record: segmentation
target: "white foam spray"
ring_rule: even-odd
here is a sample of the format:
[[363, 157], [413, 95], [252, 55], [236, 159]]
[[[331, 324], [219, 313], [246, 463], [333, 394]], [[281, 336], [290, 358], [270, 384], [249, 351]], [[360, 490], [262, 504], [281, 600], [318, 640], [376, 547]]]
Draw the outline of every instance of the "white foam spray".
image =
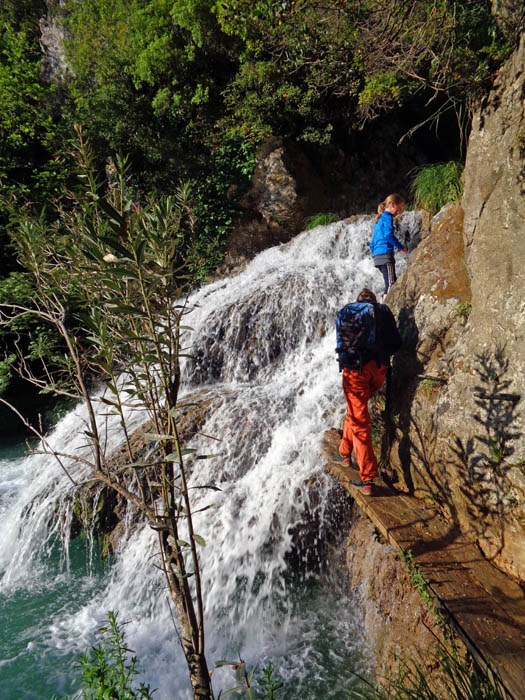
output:
[[[345, 411], [335, 353], [335, 316], [365, 285], [381, 295], [383, 278], [373, 266], [368, 250], [373, 218], [361, 217], [304, 232], [288, 243], [263, 252], [239, 275], [210, 284], [192, 295], [188, 322], [193, 329], [188, 339], [193, 355], [185, 367], [184, 394], [206, 391], [214, 406], [193, 445], [202, 454], [221, 454], [215, 459], [197, 461], [191, 485], [216, 484], [221, 492], [196, 491], [196, 500], [214, 507], [196, 516], [195, 528], [207, 543], [201, 550], [209, 663], [240, 651], [249, 664], [273, 660], [282, 676], [293, 679], [298, 689], [305, 674], [320, 681], [330, 662], [319, 658], [314, 636], [319, 634], [320, 619], [332, 621], [323, 633], [329, 645], [328, 658], [361, 643], [356, 618], [344, 600], [330, 603], [313, 588], [309, 603], [291, 602], [290, 590], [295, 585], [287, 563], [295, 534], [315, 510], [316, 540], [338, 525], [327, 521], [331, 482], [324, 474], [320, 443], [324, 430], [340, 423]], [[104, 622], [107, 610], [118, 610], [126, 625], [127, 642], [137, 653], [146, 679], [157, 689], [156, 700], [190, 697], [184, 659], [180, 651], [162, 578], [154, 565], [155, 535], [146, 527], [133, 531], [122, 544], [102, 591], [97, 589], [88, 603], [43, 622], [42, 636], [50, 648], [84, 651], [93, 641], [94, 630]], [[44, 455], [0, 465], [0, 513], [4, 523], [0, 565], [0, 593], [6, 595], [14, 589], [49, 585], [46, 561], [52, 544], [61, 531], [66, 545], [73, 485], [53, 459]], [[80, 454], [85, 448], [83, 409], [77, 408], [59, 423], [50, 440]], [[409, 235], [413, 247], [421, 223], [418, 213], [408, 213], [403, 216], [401, 236]], [[108, 440], [116, 446], [121, 439], [116, 418], [106, 419]], [[223, 673], [214, 675], [216, 689], [233, 684]], [[310, 484], [315, 477], [317, 485], [314, 498]], [[81, 468], [74, 467], [76, 478], [82, 478]], [[398, 275], [407, 263], [398, 261]], [[338, 697], [335, 690], [324, 697]]]

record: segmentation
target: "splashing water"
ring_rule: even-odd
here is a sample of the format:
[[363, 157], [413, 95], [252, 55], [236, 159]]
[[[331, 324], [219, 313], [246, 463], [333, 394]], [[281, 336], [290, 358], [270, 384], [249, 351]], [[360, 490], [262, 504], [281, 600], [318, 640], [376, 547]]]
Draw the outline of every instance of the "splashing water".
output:
[[[312, 562], [312, 553], [323, 553], [322, 544], [342, 527], [336, 501], [342, 497], [324, 474], [320, 446], [323, 430], [340, 424], [345, 410], [335, 355], [335, 315], [366, 286], [381, 294], [382, 280], [368, 253], [372, 217], [362, 217], [314, 229], [257, 256], [241, 275], [205, 286], [190, 298], [191, 356], [184, 369], [184, 395], [200, 391], [211, 400], [211, 408], [192, 445], [202, 454], [221, 454], [213, 459], [199, 461], [192, 476], [192, 486], [217, 485], [221, 492], [196, 491], [199, 500], [214, 507], [195, 516], [195, 529], [208, 543], [200, 551], [205, 599], [208, 662], [235, 657], [238, 649], [249, 665], [273, 662], [278, 676], [287, 681], [278, 698], [341, 698], [353, 680], [352, 669], [360, 671], [367, 660], [358, 615], [348, 596], [344, 574], [337, 574], [334, 556]], [[156, 700], [190, 697], [185, 666], [162, 578], [154, 564], [155, 534], [146, 527], [129, 532], [110, 568], [73, 571], [67, 554], [74, 484], [50, 456], [35, 455], [21, 459], [0, 462], [0, 512], [3, 524], [3, 545], [0, 551], [0, 592], [4, 607], [22, 606], [21, 599], [46, 593], [54, 603], [47, 608], [47, 616], [18, 627], [18, 646], [2, 654], [0, 674], [14, 673], [16, 659], [41, 666], [48, 656], [58, 668], [61, 654], [78, 655], [94, 642], [94, 631], [104, 622], [107, 610], [117, 610], [126, 624], [126, 640], [137, 654], [144, 679], [157, 689]], [[78, 455], [85, 449], [83, 408], [77, 408], [61, 421], [49, 440]], [[409, 236], [413, 248], [421, 224], [418, 213], [408, 213], [403, 216], [401, 236]], [[12, 698], [42, 698], [28, 679], [12, 681]], [[121, 440], [117, 417], [105, 419], [108, 444], [116, 447]], [[67, 682], [67, 668], [48, 677], [47, 697]], [[234, 680], [218, 670], [213, 676], [216, 690], [233, 686]], [[75, 480], [86, 475], [73, 466]], [[132, 420], [138, 425], [144, 416], [135, 413]], [[400, 259], [397, 272], [401, 274], [406, 263]], [[63, 591], [72, 586], [69, 597]]]

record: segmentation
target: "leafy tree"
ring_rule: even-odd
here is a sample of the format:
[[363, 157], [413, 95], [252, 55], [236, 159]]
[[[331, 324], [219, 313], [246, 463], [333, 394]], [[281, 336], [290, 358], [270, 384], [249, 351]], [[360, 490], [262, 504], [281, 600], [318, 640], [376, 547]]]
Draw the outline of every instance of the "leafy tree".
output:
[[201, 279], [220, 265], [226, 247], [227, 237], [235, 218], [239, 213], [238, 200], [248, 189], [255, 164], [255, 144], [246, 140], [232, 137], [227, 139], [211, 152], [208, 173], [194, 184], [196, 202], [194, 207], [195, 219], [195, 244], [191, 257], [192, 268]]
[[19, 200], [30, 199], [41, 203], [58, 191], [64, 179], [66, 171], [60, 157], [68, 146], [67, 132], [63, 128], [58, 113], [59, 89], [55, 86], [47, 86], [42, 83], [40, 75], [40, 58], [35, 41], [31, 42], [24, 32], [18, 32], [6, 23], [0, 36], [0, 181], [5, 199], [7, 192]]
[[37, 38], [39, 31], [39, 19], [46, 13], [46, 4], [45, 0], [3, 0], [0, 4], [0, 22], [2, 26], [6, 23], [16, 31], [21, 31], [32, 38]]
[[[7, 3], [2, 5], [0, 16], [9, 21], [2, 25], [0, 37], [0, 258], [0, 301], [5, 302], [15, 301], [20, 303], [32, 297], [35, 289], [16, 261], [13, 249], [9, 242], [10, 214], [31, 205], [38, 209], [59, 191], [67, 177], [67, 152], [70, 142], [67, 126], [67, 115], [61, 90], [56, 86], [44, 85], [40, 72], [41, 55], [35, 30], [42, 3], [35, 2]], [[17, 321], [11, 328], [0, 330], [0, 337], [4, 350], [4, 359], [0, 364], [0, 391], [5, 390], [10, 379], [13, 354], [13, 343], [23, 342], [28, 360], [43, 352], [46, 345], [49, 358], [53, 354], [56, 340], [35, 321]], [[22, 326], [26, 332], [31, 327], [32, 340], [25, 343], [19, 338]], [[27, 27], [28, 34], [19, 27]]]
[[77, 108], [77, 120], [85, 125], [86, 132], [98, 147], [129, 153], [138, 170], [142, 171], [143, 186], [167, 191], [180, 179], [200, 172], [208, 158], [210, 139], [215, 121], [222, 110], [221, 92], [235, 66], [235, 58], [219, 30], [207, 2], [162, 0], [117, 0], [109, 4], [103, 0], [68, 3], [65, 21], [69, 39], [66, 43], [67, 56], [74, 75], [69, 84]]
[[197, 244], [193, 264], [201, 278], [218, 264], [223, 254], [226, 237], [238, 208], [237, 202], [248, 186], [254, 165], [255, 143], [236, 131], [221, 128], [220, 124], [224, 111], [222, 93], [236, 67], [236, 43], [221, 32], [207, 0], [117, 0], [109, 4], [103, 0], [86, 0], [81, 3], [71, 2], [66, 7], [65, 25], [68, 33], [67, 54], [74, 76], [68, 83], [74, 100], [77, 120], [82, 123], [97, 152], [107, 158], [107, 152], [121, 151], [129, 154], [137, 185], [141, 190], [170, 192], [181, 179], [193, 179], [198, 205], [195, 209]]
[[[30, 205], [35, 211], [46, 207], [45, 220], [53, 218], [51, 202], [58, 195], [70, 169], [74, 117], [85, 124], [97, 147], [97, 168], [111, 170], [115, 152], [121, 145], [134, 159], [134, 187], [172, 192], [181, 177], [194, 176], [198, 200], [197, 251], [191, 262], [201, 277], [219, 262], [224, 249], [226, 234], [237, 211], [236, 201], [249, 181], [253, 159], [242, 141], [219, 138], [212, 127], [215, 104], [219, 104], [222, 75], [230, 60], [227, 50], [212, 38], [218, 26], [206, 3], [157, 0], [107, 3], [91, 0], [66, 6], [64, 19], [70, 40], [67, 44], [72, 71], [67, 85], [43, 84], [40, 69], [41, 53], [37, 42], [38, 16], [46, 7], [36, 2], [7, 3], [2, 8], [7, 23], [0, 38], [0, 174], [3, 207], [0, 213], [0, 249], [3, 274], [16, 273], [13, 279], [0, 280], [0, 296], [4, 302], [11, 300], [14, 288], [22, 289], [18, 275], [22, 273], [9, 243], [10, 213]], [[27, 359], [52, 361], [61, 342], [48, 330], [43, 334], [33, 318], [23, 322], [33, 328], [34, 347], [25, 349]], [[19, 341], [20, 320], [0, 333], [6, 359], [1, 363], [2, 389], [6, 387], [12, 368], [12, 343]], [[29, 35], [20, 30], [21, 25], [33, 28]], [[209, 63], [216, 67], [216, 73], [208, 71]], [[59, 5], [52, 11], [61, 13]]]
[[[24, 355], [26, 367], [31, 363], [37, 364], [42, 369], [41, 362], [43, 358], [49, 363], [58, 361], [60, 357], [59, 350], [57, 346], [57, 336], [51, 332], [49, 328], [33, 318], [24, 316], [13, 319], [12, 323], [7, 323], [0, 326], [0, 338], [4, 347], [4, 355], [0, 363], [0, 394], [6, 391], [16, 367], [17, 352]], [[35, 287], [29, 274], [17, 271], [12, 271], [7, 276], [0, 280], [0, 305], [24, 305], [35, 295]]]
[[[193, 528], [193, 505], [187, 481], [197, 455], [181, 446], [177, 422], [183, 407], [178, 404], [183, 322], [186, 312], [185, 293], [188, 287], [180, 249], [193, 222], [185, 191], [143, 204], [128, 198], [124, 163], [118, 161], [107, 194], [98, 182], [90, 153], [80, 133], [78, 155], [84, 187], [79, 193], [70, 192], [70, 206], [59, 209], [53, 228], [42, 218], [36, 220], [22, 212], [14, 243], [25, 269], [30, 272], [36, 292], [30, 302], [3, 304], [1, 321], [10, 325], [31, 316], [60, 335], [64, 349], [60, 364], [45, 366], [43, 374], [37, 377], [20, 351], [17, 358], [19, 371], [40, 389], [84, 402], [89, 420], [85, 433], [92, 457], [56, 452], [40, 434], [41, 450], [55, 456], [77, 486], [73, 465], [81, 470], [82, 478], [112, 490], [132, 505], [158, 534], [158, 557], [179, 621], [181, 641], [195, 698], [213, 698], [205, 651], [203, 607], [198, 548], [206, 544]], [[108, 412], [120, 418], [126, 455], [118, 465], [111, 467], [104, 437], [104, 417]], [[149, 438], [154, 447], [146, 454], [136, 455], [131, 438], [130, 413], [134, 409], [146, 410], [152, 425]], [[105, 386], [103, 394], [89, 392], [89, 380], [96, 375]]]
[[233, 113], [233, 119], [239, 121], [248, 133], [252, 130], [262, 137], [271, 131], [307, 141], [326, 143], [330, 140], [335, 124], [349, 117], [353, 102], [358, 92], [361, 73], [354, 59], [353, 39], [359, 11], [357, 4], [339, 0], [320, 1], [290, 0], [279, 2], [268, 0], [252, 3], [247, 0], [219, 0], [215, 7], [221, 26], [225, 32], [243, 39], [245, 46], [237, 75], [227, 90], [228, 105]]
[[228, 90], [230, 105], [237, 119], [262, 133], [272, 130], [305, 140], [326, 143], [338, 126], [354, 129], [383, 112], [405, 103], [419, 93], [422, 103], [439, 97], [438, 110], [449, 103], [460, 111], [474, 103], [486, 87], [486, 82], [510, 48], [490, 12], [490, 4], [484, 0], [457, 2], [453, 0], [417, 0], [409, 4], [402, 0], [328, 0], [321, 2], [306, 0], [264, 0], [254, 3], [244, 0], [217, 0], [216, 9], [223, 30], [243, 39], [245, 46], [238, 74]]

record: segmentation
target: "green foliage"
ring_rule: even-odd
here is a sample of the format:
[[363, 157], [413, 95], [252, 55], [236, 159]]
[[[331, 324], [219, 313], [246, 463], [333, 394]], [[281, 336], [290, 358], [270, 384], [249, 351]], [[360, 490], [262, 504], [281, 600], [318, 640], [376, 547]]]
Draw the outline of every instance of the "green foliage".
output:
[[108, 616], [108, 624], [99, 630], [103, 635], [103, 640], [100, 644], [81, 656], [78, 665], [80, 669], [80, 694], [75, 694], [75, 698], [83, 700], [152, 700], [152, 693], [148, 685], [140, 684], [138, 688], [134, 688], [134, 679], [138, 674], [136, 667], [137, 660], [134, 656], [130, 658], [131, 650], [126, 646], [124, 634], [116, 613], [109, 611]]
[[[18, 213], [12, 211], [12, 242], [19, 260], [27, 272], [13, 272], [0, 283], [0, 304], [3, 310], [0, 331], [6, 337], [16, 337], [16, 352], [22, 365], [38, 360], [43, 368], [41, 379], [33, 373], [32, 378], [44, 389], [50, 376], [66, 377], [71, 370], [69, 354], [65, 352], [65, 343], [79, 343], [84, 350], [93, 342], [93, 315], [107, 303], [108, 290], [114, 287], [114, 276], [135, 279], [138, 272], [125, 269], [122, 260], [127, 259], [140, 266], [149, 254], [156, 265], [167, 267], [166, 294], [175, 290], [174, 271], [183, 265], [192, 243], [192, 228], [186, 204], [187, 191], [141, 204], [126, 198], [126, 160], [117, 158], [116, 168], [108, 192], [109, 201], [101, 197], [103, 189], [92, 167], [88, 150], [81, 136], [78, 148], [78, 155], [82, 164], [80, 174], [90, 193], [70, 191], [67, 209], [58, 202], [54, 220], [50, 223], [45, 216], [34, 217], [28, 208]], [[121, 265], [113, 271], [101, 259], [108, 253], [121, 261]], [[119, 302], [132, 308], [131, 287], [129, 281], [124, 290], [126, 297]], [[109, 353], [106, 359], [110, 367], [115, 358], [110, 357], [109, 335], [105, 334], [109, 348], [101, 347], [99, 353]], [[123, 236], [133, 236], [133, 245], [128, 251]], [[157, 281], [148, 288], [151, 294], [160, 293]], [[86, 367], [88, 375], [92, 363], [88, 361]], [[118, 332], [117, 315], [113, 329]], [[12, 363], [4, 365], [5, 374]]]
[[379, 103], [384, 107], [400, 106], [406, 88], [400, 81], [393, 70], [387, 69], [368, 76], [364, 76], [364, 86], [359, 95], [359, 105], [363, 108]]
[[505, 456], [507, 451], [504, 436], [500, 435], [496, 435], [493, 439], [488, 439], [488, 445], [493, 466], [498, 467], [503, 460]]
[[[155, 691], [151, 691], [149, 685], [140, 684], [138, 688], [134, 688], [134, 680], [138, 673], [136, 656], [130, 656], [133, 652], [127, 647], [122, 626], [118, 621], [118, 614], [110, 610], [108, 614], [108, 624], [98, 629], [103, 635], [102, 642], [81, 656], [77, 665], [80, 671], [78, 678], [79, 690], [74, 697], [83, 700], [152, 700]], [[278, 691], [284, 684], [273, 677], [274, 671], [273, 665], [269, 663], [262, 671], [262, 677], [255, 678], [256, 668], [249, 672], [244, 661], [239, 657], [238, 662], [220, 661], [215, 666], [232, 666], [238, 685], [227, 691], [220, 691], [217, 700], [233, 695], [241, 695], [248, 700], [278, 700]], [[254, 684], [260, 688], [260, 692], [255, 693]], [[69, 696], [61, 700], [73, 700]]]
[[0, 303], [10, 303], [22, 305], [34, 295], [34, 287], [29, 273], [19, 272], [11, 272], [8, 276], [0, 280]]
[[426, 378], [420, 382], [419, 386], [424, 395], [427, 400], [431, 401], [436, 399], [443, 382], [439, 380], [431, 378]]
[[411, 550], [401, 552], [402, 557], [405, 565], [405, 569], [408, 574], [412, 584], [419, 594], [421, 598], [425, 603], [432, 614], [437, 625], [446, 631], [447, 627], [446, 622], [440, 609], [438, 601], [436, 597], [429, 588], [429, 584], [416, 561], [415, 563]]
[[262, 688], [265, 694], [262, 700], [277, 700], [278, 697], [277, 692], [284, 684], [278, 681], [273, 678], [274, 667], [271, 663], [263, 669], [263, 675]]
[[352, 690], [349, 694], [349, 700], [504, 700], [509, 696], [492, 679], [492, 675], [486, 670], [460, 656], [457, 651], [438, 646], [431, 654], [432, 664], [431, 671], [416, 660], [405, 661], [401, 663], [395, 677], [376, 688], [367, 683], [365, 690]]
[[87, 0], [69, 5], [66, 20], [69, 36], [67, 52], [74, 74], [69, 86], [75, 101], [77, 116], [98, 152], [110, 149], [128, 153], [139, 187], [164, 193], [173, 191], [181, 179], [193, 181], [195, 228], [195, 243], [191, 265], [201, 279], [221, 261], [227, 233], [238, 210], [237, 202], [247, 188], [253, 170], [255, 143], [237, 130], [219, 127], [224, 108], [221, 92], [236, 65], [232, 52], [237, 44], [221, 33], [208, 3], [201, 0], [169, 1], [118, 0], [109, 4], [104, 0]]
[[[261, 138], [272, 132], [310, 142], [324, 144], [331, 140], [335, 123], [339, 121], [339, 116], [349, 116], [349, 98], [356, 98], [361, 77], [360, 70], [352, 59], [355, 32], [356, 6], [339, 0], [332, 0], [327, 3], [304, 1], [278, 3], [269, 1], [253, 3], [248, 0], [219, 0], [215, 6], [220, 25], [225, 32], [241, 39], [245, 43], [239, 69], [226, 91], [226, 103], [232, 113], [232, 121], [242, 124], [245, 131]], [[337, 101], [340, 109], [334, 108]]]
[[11, 350], [15, 343], [18, 353], [22, 352], [27, 361], [32, 362], [35, 370], [42, 368], [42, 363], [51, 363], [61, 360], [61, 353], [58, 346], [56, 334], [26, 311], [30, 306], [35, 293], [35, 287], [28, 273], [18, 272], [12, 272], [0, 280], [0, 307], [7, 305], [16, 307], [17, 313], [12, 316], [8, 320], [4, 318], [0, 326], [0, 340], [4, 346], [3, 358], [0, 362], [0, 395], [6, 390], [13, 376], [15, 361], [17, 354]]
[[240, 211], [237, 203], [249, 186], [255, 163], [255, 147], [248, 140], [231, 140], [220, 145], [212, 155], [209, 164], [209, 173], [202, 181], [194, 183], [196, 203], [194, 208], [195, 224], [195, 243], [191, 256], [191, 269], [202, 279], [222, 261], [229, 232], [235, 217]]
[[[203, 688], [201, 697], [212, 697], [208, 670], [204, 652], [204, 615], [198, 552], [204, 541], [194, 530], [188, 475], [193, 465], [194, 449], [183, 449], [178, 431], [181, 358], [187, 351], [182, 345], [187, 296], [192, 283], [184, 257], [194, 224], [186, 187], [182, 186], [172, 195], [141, 202], [133, 199], [127, 186], [125, 159], [117, 158], [107, 189], [98, 179], [91, 152], [79, 127], [77, 156], [82, 185], [70, 191], [67, 206], [60, 206], [52, 227], [41, 217], [35, 220], [29, 212], [22, 212], [14, 240], [20, 259], [32, 276], [35, 289], [30, 305], [23, 311], [56, 330], [62, 340], [63, 357], [56, 367], [46, 367], [42, 377], [35, 376], [21, 353], [17, 359], [19, 372], [36, 386], [55, 395], [83, 400], [88, 422], [84, 434], [91, 451], [88, 459], [68, 454], [68, 467], [38, 431], [41, 449], [56, 458], [74, 484], [74, 464], [80, 462], [91, 470], [90, 480], [116, 492], [139, 511], [147, 523], [159, 533], [159, 555], [166, 582], [177, 611], [183, 647], [193, 687]], [[104, 413], [117, 416], [123, 433], [125, 457], [116, 470], [109, 467], [107, 445], [96, 415], [100, 403]], [[139, 461], [131, 440], [129, 413], [135, 407], [149, 414], [155, 431], [145, 436], [155, 447]], [[2, 308], [2, 323], [11, 323], [21, 311], [15, 303]], [[106, 391], [92, 395], [88, 386], [93, 374]], [[178, 533], [181, 519], [188, 534], [184, 541]]]
[[57, 87], [43, 85], [40, 76], [40, 57], [36, 40], [30, 41], [24, 32], [17, 32], [8, 25], [4, 25], [0, 39], [0, 181], [3, 189], [2, 197], [6, 198], [10, 192], [18, 197], [22, 195], [41, 202], [56, 192], [65, 177], [65, 170], [59, 157], [62, 148], [68, 144], [65, 134], [61, 127], [61, 120], [56, 113]]
[[220, 92], [233, 67], [230, 48], [220, 34], [208, 3], [191, 0], [175, 2], [168, 0], [119, 0], [109, 3], [104, 0], [87, 0], [81, 3], [69, 3], [65, 20], [68, 31], [67, 53], [74, 75], [68, 83], [75, 101], [77, 118], [96, 147], [126, 152], [141, 172], [143, 186], [169, 192], [181, 178], [186, 179], [202, 167], [207, 157], [207, 143], [222, 106]]
[[304, 226], [306, 231], [310, 230], [318, 226], [322, 226], [337, 222], [340, 218], [337, 214], [333, 213], [319, 213], [306, 218], [304, 222]]
[[419, 169], [413, 179], [411, 187], [415, 207], [426, 209], [433, 217], [445, 204], [455, 202], [462, 198], [463, 188], [462, 180], [463, 164], [455, 161], [451, 161], [447, 163], [436, 164]]
[[[254, 3], [249, 0], [88, 0], [49, 4], [48, 11], [66, 26], [65, 52], [70, 69], [59, 86], [41, 82], [37, 19], [46, 6], [43, 0], [5, 1], [0, 9], [0, 20], [4, 23], [0, 43], [0, 178], [3, 195], [0, 229], [3, 274], [18, 269], [5, 245], [10, 224], [5, 213], [8, 202], [17, 213], [29, 203], [46, 208], [45, 220], [51, 224], [50, 202], [71, 177], [70, 153], [73, 122], [82, 124], [94, 147], [98, 177], [113, 161], [115, 152], [129, 153], [134, 192], [172, 194], [181, 181], [193, 183], [195, 225], [189, 265], [202, 281], [221, 261], [229, 230], [239, 211], [238, 203], [251, 179], [256, 145], [270, 134], [302, 141], [313, 151], [341, 138], [378, 114], [417, 98], [420, 104], [447, 101], [463, 114], [478, 98], [515, 39], [511, 23], [493, 20], [487, 2], [377, 0], [373, 3], [354, 3], [347, 0], [263, 0]], [[452, 173], [449, 192], [438, 194], [438, 201], [458, 196], [458, 181]], [[439, 207], [432, 198], [422, 206]], [[43, 350], [42, 333], [37, 346]]]
[[37, 111], [44, 89], [39, 80], [39, 65], [34, 56], [30, 56], [30, 45], [24, 33], [17, 33], [5, 24], [0, 41], [0, 54], [1, 58], [0, 67], [0, 133], [2, 137], [2, 147], [18, 148], [26, 145], [34, 139], [40, 121], [37, 117]]
[[525, 6], [521, 0], [509, 0], [504, 3], [496, 3], [492, 5], [491, 9], [498, 28], [510, 46], [516, 46], [523, 31], [525, 24]]
[[[9, 244], [9, 232], [11, 227], [10, 212], [15, 212], [15, 220], [20, 212], [31, 203], [41, 206], [59, 191], [68, 176], [65, 153], [68, 148], [66, 100], [60, 97], [59, 88], [42, 84], [40, 69], [41, 54], [38, 43], [38, 18], [45, 9], [45, 3], [24, 1], [19, 3], [7, 2], [2, 4], [0, 17], [5, 23], [0, 25], [0, 267], [0, 303], [15, 303], [23, 307], [34, 296], [34, 287], [27, 276], [18, 268], [12, 248]], [[55, 349], [55, 341], [48, 336], [49, 346], [45, 349], [42, 325], [20, 312], [19, 316], [0, 329], [0, 341], [3, 347], [1, 366], [0, 393], [6, 389], [13, 370], [14, 343], [20, 344], [20, 334], [30, 330], [32, 335], [39, 336], [30, 353], [33, 358], [41, 352], [49, 358]], [[27, 340], [21, 343], [27, 347]], [[58, 111], [59, 99], [62, 103]]]
[[0, 7], [0, 26], [6, 23], [16, 31], [21, 31], [27, 34], [31, 34], [35, 39], [40, 35], [39, 20], [46, 12], [46, 4], [45, 0], [2, 0]]
[[5, 353], [3, 360], [0, 360], [0, 395], [4, 393], [9, 385], [12, 378], [12, 369], [14, 364], [16, 360], [16, 355], [13, 353]]
[[[278, 696], [277, 691], [284, 685], [280, 681], [276, 681], [273, 676], [274, 672], [274, 668], [271, 662], [263, 669], [263, 678], [255, 678], [256, 666], [250, 672], [240, 655], [238, 661], [217, 661], [216, 668], [229, 666], [234, 670], [236, 681], [236, 686], [226, 691], [220, 691], [217, 700], [220, 700], [231, 695], [240, 696], [240, 693], [247, 700], [278, 700]], [[259, 685], [264, 695], [256, 695], [254, 685]]]
[[324, 2], [305, 0], [270, 1], [253, 3], [248, 0], [216, 0], [215, 9], [222, 29], [245, 43], [239, 70], [227, 89], [226, 100], [236, 121], [262, 137], [270, 131], [320, 144], [327, 143], [341, 126], [354, 129], [381, 112], [413, 99], [418, 92], [430, 99], [441, 93], [459, 113], [466, 107], [471, 107], [484, 91], [488, 80], [512, 45], [497, 26], [488, 3], [475, 0], [466, 3], [419, 0], [409, 3], [399, 0], [379, 0], [373, 3], [355, 3], [339, 0]]
[[456, 311], [457, 315], [461, 317], [462, 319], [467, 320], [471, 314], [472, 308], [471, 303], [466, 301], [461, 303], [456, 307]]

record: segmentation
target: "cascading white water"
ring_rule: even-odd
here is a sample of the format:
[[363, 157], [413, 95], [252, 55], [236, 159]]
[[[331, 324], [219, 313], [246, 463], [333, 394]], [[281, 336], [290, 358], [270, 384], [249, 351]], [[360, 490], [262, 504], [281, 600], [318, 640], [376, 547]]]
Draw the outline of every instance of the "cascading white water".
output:
[[[282, 677], [292, 679], [296, 690], [285, 697], [339, 697], [333, 684], [325, 695], [307, 694], [331, 664], [321, 654], [314, 638], [322, 632], [330, 654], [342, 657], [359, 643], [358, 619], [345, 600], [330, 599], [302, 579], [298, 599], [310, 590], [308, 602], [293, 599], [291, 591], [299, 585], [289, 570], [289, 556], [305, 520], [314, 521], [319, 542], [338, 525], [329, 519], [332, 483], [323, 475], [320, 442], [324, 430], [340, 423], [345, 408], [335, 356], [334, 321], [338, 308], [354, 299], [364, 285], [381, 294], [382, 278], [373, 266], [368, 250], [373, 218], [363, 217], [305, 231], [287, 244], [264, 251], [238, 276], [208, 285], [191, 296], [192, 356], [185, 368], [184, 394], [204, 390], [214, 405], [193, 445], [202, 454], [221, 454], [217, 458], [196, 462], [192, 486], [217, 485], [222, 491], [195, 490], [202, 504], [213, 503], [213, 508], [196, 516], [196, 530], [207, 542], [201, 553], [206, 613], [209, 664], [239, 650], [250, 664], [272, 659]], [[38, 650], [65, 649], [81, 652], [92, 643], [94, 630], [104, 621], [107, 610], [118, 610], [126, 625], [127, 642], [137, 652], [145, 678], [157, 689], [157, 700], [189, 697], [187, 677], [162, 580], [151, 558], [156, 538], [148, 528], [133, 531], [123, 543], [110, 571], [91, 585], [89, 574], [81, 580], [87, 594], [75, 604], [68, 603], [38, 627]], [[1, 594], [8, 597], [15, 591], [53, 586], [47, 561], [57, 534], [68, 529], [73, 483], [50, 456], [34, 456], [0, 466], [3, 545], [0, 552]], [[85, 449], [81, 408], [61, 420], [50, 440], [78, 453]], [[409, 212], [403, 217], [400, 235], [410, 237], [412, 248], [420, 228], [420, 216]], [[121, 439], [116, 417], [107, 424], [108, 441], [116, 446]], [[223, 674], [215, 674], [217, 689], [233, 685]], [[397, 271], [402, 272], [405, 262], [400, 260]], [[83, 476], [74, 467], [76, 480]]]

